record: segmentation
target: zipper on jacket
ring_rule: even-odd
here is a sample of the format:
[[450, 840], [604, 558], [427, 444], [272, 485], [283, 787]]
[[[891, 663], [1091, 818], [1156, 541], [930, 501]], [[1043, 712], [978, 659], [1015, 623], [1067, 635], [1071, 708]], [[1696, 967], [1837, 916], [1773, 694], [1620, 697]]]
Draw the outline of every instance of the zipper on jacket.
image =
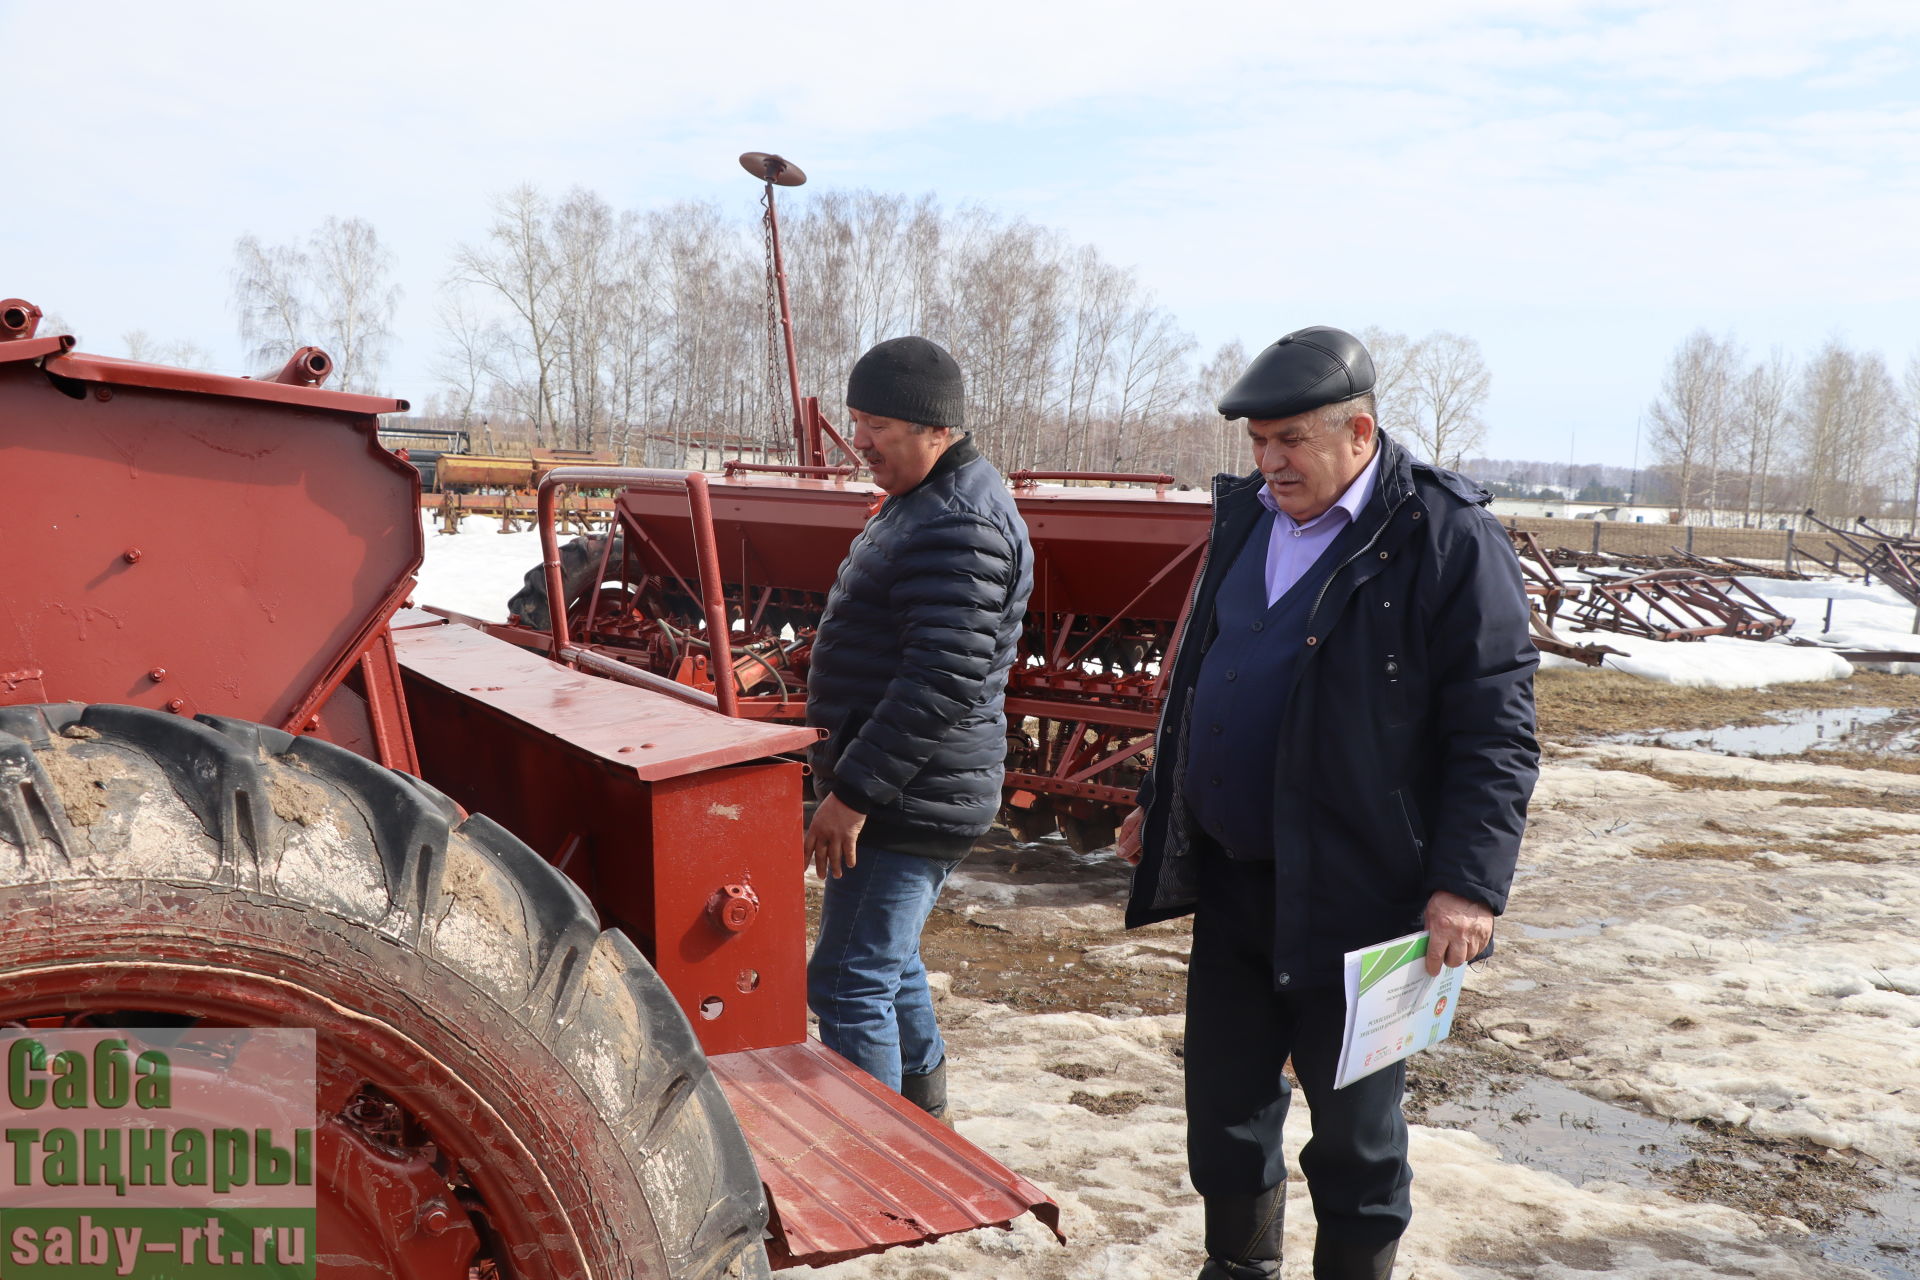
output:
[[1363, 556], [1374, 547], [1387, 530], [1395, 513], [1413, 493], [1410, 487], [1408, 492], [1387, 509], [1387, 517], [1367, 543], [1342, 562], [1323, 582], [1307, 618], [1305, 629], [1311, 634], [1313, 621], [1319, 607], [1334, 579], [1347, 567]]

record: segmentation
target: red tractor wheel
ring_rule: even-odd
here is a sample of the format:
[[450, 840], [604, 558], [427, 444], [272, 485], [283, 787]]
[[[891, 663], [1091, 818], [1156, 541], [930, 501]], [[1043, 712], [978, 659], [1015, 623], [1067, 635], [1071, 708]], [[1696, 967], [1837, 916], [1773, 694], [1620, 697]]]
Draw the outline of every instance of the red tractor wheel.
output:
[[763, 1194], [750, 1152], [686, 1022], [666, 988], [623, 934], [603, 931], [577, 888], [487, 817], [466, 818], [439, 792], [327, 743], [237, 721], [194, 720], [130, 707], [0, 707], [0, 1024], [314, 1027], [317, 1047], [315, 1160], [319, 1274], [327, 1280], [644, 1277], [668, 1280], [766, 1275]]

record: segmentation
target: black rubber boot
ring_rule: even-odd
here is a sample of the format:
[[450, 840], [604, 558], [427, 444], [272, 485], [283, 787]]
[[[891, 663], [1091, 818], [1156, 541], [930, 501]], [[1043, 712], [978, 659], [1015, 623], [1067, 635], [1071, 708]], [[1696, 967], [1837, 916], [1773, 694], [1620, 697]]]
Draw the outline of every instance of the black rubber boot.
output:
[[916, 1075], [904, 1075], [900, 1091], [901, 1095], [936, 1119], [945, 1121], [947, 1112], [946, 1059], [944, 1058], [931, 1071]]
[[1218, 1196], [1205, 1198], [1205, 1241], [1208, 1257], [1197, 1280], [1277, 1280], [1281, 1273], [1284, 1215], [1285, 1183], [1254, 1196]]
[[1316, 1240], [1313, 1262], [1313, 1280], [1389, 1280], [1397, 1251], [1397, 1240], [1383, 1245], [1362, 1245], [1332, 1241], [1322, 1237]]

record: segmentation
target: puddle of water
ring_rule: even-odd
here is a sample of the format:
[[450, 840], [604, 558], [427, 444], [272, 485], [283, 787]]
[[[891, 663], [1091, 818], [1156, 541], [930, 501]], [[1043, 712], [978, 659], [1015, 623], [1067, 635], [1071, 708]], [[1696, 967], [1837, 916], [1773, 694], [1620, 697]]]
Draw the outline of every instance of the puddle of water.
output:
[[1794, 755], [1807, 751], [1843, 747], [1882, 752], [1911, 753], [1920, 749], [1920, 726], [1913, 710], [1881, 707], [1795, 709], [1770, 713], [1772, 724], [1681, 731], [1637, 732], [1614, 735], [1604, 740], [1755, 757]]
[[[1427, 1101], [1425, 1124], [1469, 1131], [1493, 1144], [1506, 1158], [1562, 1177], [1577, 1187], [1593, 1181], [1615, 1182], [1634, 1187], [1665, 1189], [1656, 1173], [1682, 1167], [1695, 1155], [1686, 1142], [1690, 1126], [1591, 1098], [1552, 1079], [1507, 1077], [1499, 1079], [1473, 1078], [1444, 1097]], [[1884, 1280], [1920, 1280], [1920, 1176], [1877, 1170], [1878, 1189], [1862, 1196], [1863, 1207], [1805, 1242], [1808, 1249], [1829, 1260], [1853, 1264]], [[1459, 1052], [1440, 1045], [1432, 1053]]]
[[1851, 1214], [1835, 1233], [1814, 1243], [1817, 1251], [1827, 1259], [1854, 1264], [1885, 1280], [1920, 1280], [1920, 1177], [1890, 1177], [1885, 1191], [1865, 1197], [1865, 1210]]
[[1685, 1126], [1592, 1098], [1549, 1078], [1478, 1079], [1427, 1106], [1427, 1124], [1470, 1131], [1494, 1144], [1505, 1157], [1560, 1176], [1577, 1186], [1596, 1180], [1613, 1181], [1636, 1187], [1656, 1187], [1648, 1168], [1674, 1168], [1686, 1163], [1691, 1154], [1684, 1145]]
[[1817, 748], [1842, 745], [1846, 739], [1877, 726], [1898, 714], [1894, 708], [1874, 707], [1814, 708], [1771, 713], [1774, 725], [1727, 727], [1701, 731], [1675, 731], [1652, 735], [1634, 735], [1635, 740], [1676, 749], [1705, 750], [1724, 754], [1754, 756], [1792, 755]]

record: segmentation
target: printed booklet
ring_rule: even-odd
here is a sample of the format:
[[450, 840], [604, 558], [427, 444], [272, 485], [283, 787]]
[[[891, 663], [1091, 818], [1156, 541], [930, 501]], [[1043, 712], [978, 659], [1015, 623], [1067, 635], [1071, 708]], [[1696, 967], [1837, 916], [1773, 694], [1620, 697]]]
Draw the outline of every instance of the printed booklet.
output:
[[1443, 967], [1438, 977], [1428, 977], [1425, 965], [1429, 935], [1423, 930], [1345, 955], [1346, 1027], [1334, 1085], [1338, 1089], [1448, 1037], [1460, 994], [1466, 966]]

